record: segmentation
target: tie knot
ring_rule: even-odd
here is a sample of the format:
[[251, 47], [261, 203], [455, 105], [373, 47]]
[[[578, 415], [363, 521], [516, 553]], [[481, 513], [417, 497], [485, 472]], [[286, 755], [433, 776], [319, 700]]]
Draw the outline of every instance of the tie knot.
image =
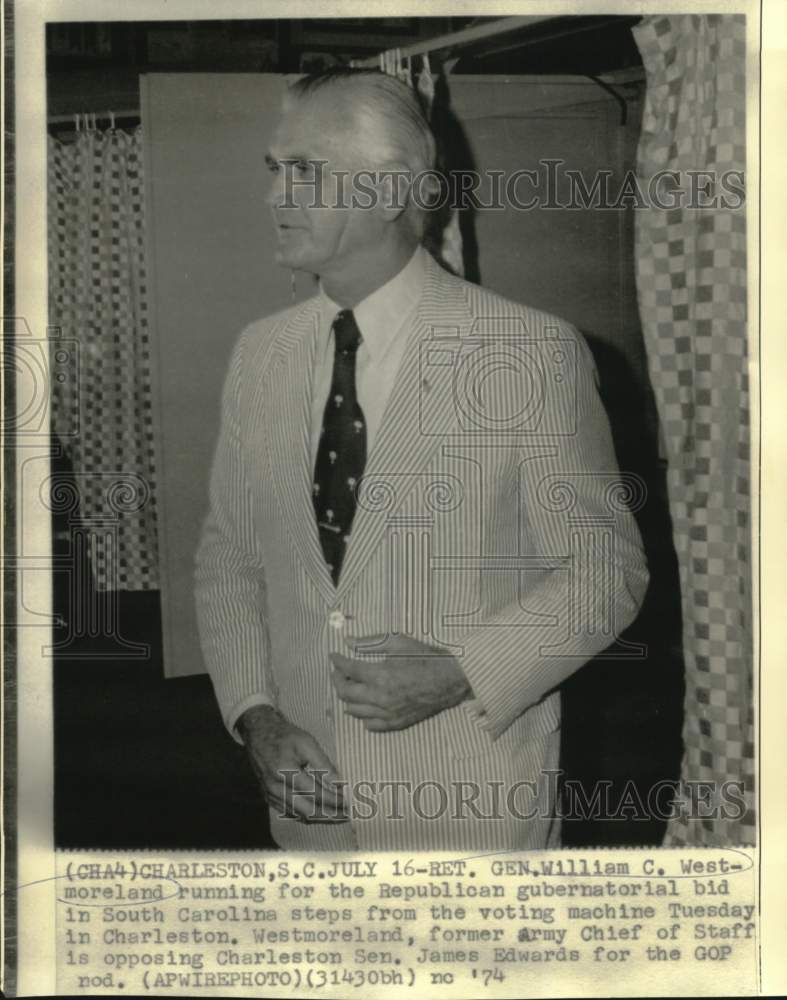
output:
[[362, 338], [354, 316], [352, 310], [345, 309], [340, 311], [334, 319], [333, 326], [336, 347], [336, 351], [356, 353]]

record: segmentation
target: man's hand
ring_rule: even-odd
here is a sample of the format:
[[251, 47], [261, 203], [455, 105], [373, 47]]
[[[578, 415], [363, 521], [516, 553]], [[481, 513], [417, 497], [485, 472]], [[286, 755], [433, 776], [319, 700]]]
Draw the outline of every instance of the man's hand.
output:
[[344, 822], [347, 818], [343, 813], [342, 793], [336, 768], [311, 735], [290, 723], [271, 706], [254, 706], [243, 713], [236, 725], [246, 747], [252, 767], [268, 803], [282, 814], [310, 822]]
[[368, 731], [386, 731], [404, 729], [457, 704], [472, 695], [472, 690], [456, 659], [448, 654], [412, 638], [399, 636], [382, 641], [380, 635], [352, 639], [356, 648], [374, 645], [374, 654], [385, 654], [385, 661], [372, 662], [353, 659], [336, 653], [330, 656], [334, 669], [332, 680], [339, 697], [345, 704], [347, 713], [362, 720]]

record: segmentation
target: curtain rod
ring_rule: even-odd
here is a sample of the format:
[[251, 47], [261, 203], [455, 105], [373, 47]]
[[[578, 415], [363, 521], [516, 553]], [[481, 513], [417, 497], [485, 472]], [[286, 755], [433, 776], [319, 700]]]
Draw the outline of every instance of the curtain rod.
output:
[[[558, 20], [553, 14], [548, 16], [514, 16], [497, 19], [493, 22], [471, 27], [399, 48], [399, 54], [406, 57], [428, 53], [443, 49], [459, 47], [474, 42], [547, 21]], [[353, 61], [353, 66], [364, 67], [374, 67], [379, 65], [381, 52], [377, 55]]]
[[83, 112], [53, 115], [47, 117], [47, 124], [53, 124], [70, 123], [75, 125], [77, 114], [83, 119], [86, 115], [94, 117], [98, 120], [102, 120], [111, 121], [113, 117], [116, 119], [140, 118], [141, 114], [140, 109], [126, 109], [119, 111]]

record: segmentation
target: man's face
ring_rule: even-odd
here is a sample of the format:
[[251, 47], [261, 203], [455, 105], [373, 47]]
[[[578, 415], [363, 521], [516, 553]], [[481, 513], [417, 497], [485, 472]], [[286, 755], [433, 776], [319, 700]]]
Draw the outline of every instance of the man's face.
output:
[[[344, 90], [331, 90], [294, 101], [284, 114], [274, 134], [267, 159], [272, 173], [272, 185], [267, 199], [272, 211], [278, 242], [276, 258], [281, 265], [318, 274], [340, 273], [363, 266], [364, 255], [380, 238], [380, 213], [371, 208], [351, 207], [352, 177], [355, 171], [370, 168], [370, 162], [358, 162], [363, 158], [357, 151], [362, 142]], [[336, 204], [336, 171], [346, 171], [345, 194]], [[315, 175], [322, 171], [322, 194]], [[281, 164], [285, 160], [297, 160], [294, 166]], [[316, 160], [326, 161], [322, 167], [309, 163]]]

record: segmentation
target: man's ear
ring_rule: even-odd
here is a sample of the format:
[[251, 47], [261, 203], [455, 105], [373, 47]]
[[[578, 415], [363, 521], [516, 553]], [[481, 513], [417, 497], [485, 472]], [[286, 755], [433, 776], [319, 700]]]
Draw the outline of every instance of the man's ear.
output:
[[378, 182], [377, 187], [379, 208], [385, 221], [395, 221], [405, 210], [410, 202], [413, 179], [412, 171], [406, 163], [392, 160], [385, 163], [377, 171]]

